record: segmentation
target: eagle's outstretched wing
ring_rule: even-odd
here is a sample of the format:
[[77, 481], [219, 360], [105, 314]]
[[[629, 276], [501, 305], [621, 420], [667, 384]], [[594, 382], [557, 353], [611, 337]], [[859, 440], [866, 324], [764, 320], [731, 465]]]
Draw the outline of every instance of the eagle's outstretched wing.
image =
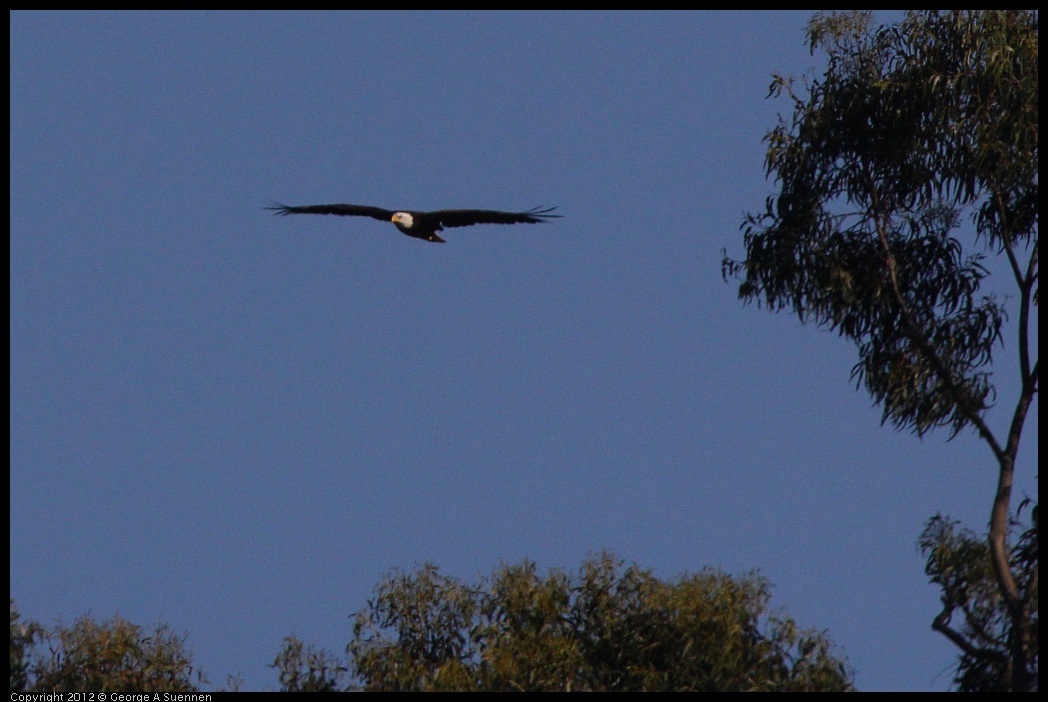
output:
[[426, 221], [452, 228], [470, 226], [480, 224], [498, 224], [539, 223], [551, 218], [561, 217], [561, 215], [550, 214], [556, 207], [543, 209], [537, 208], [521, 212], [505, 212], [501, 211], [468, 209], [460, 210], [440, 210], [429, 212], [419, 213]]
[[347, 204], [333, 204], [302, 206], [288, 206], [274, 202], [264, 209], [273, 210], [277, 215], [306, 214], [325, 214], [345, 216], [365, 216], [379, 220], [390, 221], [395, 211], [376, 207]]

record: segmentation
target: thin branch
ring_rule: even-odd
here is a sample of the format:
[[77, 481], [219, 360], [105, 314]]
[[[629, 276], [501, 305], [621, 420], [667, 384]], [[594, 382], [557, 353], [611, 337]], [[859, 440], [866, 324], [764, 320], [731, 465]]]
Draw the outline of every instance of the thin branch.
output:
[[951, 628], [948, 624], [952, 616], [953, 606], [945, 603], [943, 611], [934, 618], [932, 626], [933, 630], [940, 632], [950, 640], [968, 655], [984, 660], [995, 661], [1005, 663], [1008, 657], [996, 650], [973, 646], [964, 635]]
[[[1002, 245], [1005, 251], [1015, 279], [1017, 284], [1020, 289], [1024, 289], [1024, 279], [1015, 253], [1009, 237], [1001, 237]], [[997, 210], [997, 216], [1002, 220], [1006, 220], [1008, 210], [1000, 196], [999, 189], [991, 185], [993, 192], [992, 198], [996, 204]], [[1006, 221], [1002, 221], [1002, 229], [1007, 231], [1011, 230]]]
[[963, 392], [944, 362], [924, 336], [912, 313], [899, 285], [894, 257], [889, 244], [877, 187], [871, 175], [867, 173], [872, 202], [872, 209], [875, 214], [872, 218], [880, 241], [885, 253], [893, 297], [900, 308], [907, 328], [907, 334], [929, 361], [951, 397], [988, 444], [999, 462], [1004, 460], [1005, 454], [993, 433], [982, 418], [977, 409], [972, 407], [969, 395]]
[[1027, 267], [1026, 274], [1019, 282], [1020, 296], [1019, 339], [1019, 347], [1021, 376], [1024, 392], [1028, 389], [1031, 379], [1028, 332], [1030, 307], [1032, 295], [1032, 289], [1037, 277], [1038, 255], [1038, 242], [1035, 241]]

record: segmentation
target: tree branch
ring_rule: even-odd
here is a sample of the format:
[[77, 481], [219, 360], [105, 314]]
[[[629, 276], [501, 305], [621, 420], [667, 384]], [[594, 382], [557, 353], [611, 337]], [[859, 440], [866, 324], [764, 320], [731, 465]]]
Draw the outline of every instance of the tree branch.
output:
[[962, 634], [951, 628], [948, 624], [952, 616], [953, 605], [946, 603], [942, 611], [933, 619], [932, 629], [941, 633], [968, 655], [976, 658], [1004, 663], [1007, 662], [1007, 657], [999, 652], [991, 649], [987, 649], [974, 646]]
[[971, 406], [970, 397], [963, 392], [939, 355], [925, 338], [911, 311], [899, 285], [895, 261], [888, 239], [884, 220], [887, 216], [882, 208], [876, 184], [867, 167], [865, 175], [867, 179], [872, 201], [873, 223], [884, 251], [888, 267], [892, 294], [901, 311], [907, 328], [906, 333], [930, 362], [936, 374], [944, 384], [949, 394], [968, 420], [974, 425], [981, 436], [988, 444], [999, 462], [1004, 460], [1005, 454], [993, 433], [982, 418], [977, 409]]
[[[997, 487], [991, 514], [989, 537], [991, 562], [1015, 632], [1022, 632], [1025, 609], [1008, 561], [1009, 551], [1007, 544], [1008, 514], [1014, 478], [1014, 462], [1022, 426], [1034, 393], [1025, 388], [1015, 412], [1009, 434], [1007, 449], [1003, 449], [977, 411], [971, 405], [968, 395], [962, 391], [943, 361], [923, 336], [901, 291], [884, 221], [886, 216], [881, 206], [875, 181], [867, 169], [866, 175], [875, 215], [874, 224], [886, 257], [893, 296], [900, 307], [907, 329], [907, 334], [926, 356], [956, 404], [976, 428], [990, 447], [998, 461], [999, 467]], [[1013, 675], [1025, 677], [1026, 665], [1025, 647], [1021, 636], [1016, 636], [1011, 644]], [[956, 643], [961, 636], [946, 625], [941, 613], [932, 626]], [[966, 642], [961, 648], [967, 652], [975, 649]], [[1024, 680], [1014, 687], [1025, 689]]]

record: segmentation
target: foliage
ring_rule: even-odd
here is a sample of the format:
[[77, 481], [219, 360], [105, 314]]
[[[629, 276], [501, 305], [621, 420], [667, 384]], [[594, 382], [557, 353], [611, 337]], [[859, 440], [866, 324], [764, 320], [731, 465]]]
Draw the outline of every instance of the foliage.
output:
[[[970, 426], [990, 448], [998, 465], [998, 485], [991, 514], [988, 550], [994, 574], [1011, 629], [1025, 631], [1027, 615], [1009, 563], [1007, 538], [1012, 482], [1022, 429], [1038, 386], [1038, 363], [1029, 350], [1038, 297], [1037, 12], [1025, 11], [908, 12], [903, 22], [873, 29], [866, 13], [817, 15], [809, 26], [810, 47], [827, 53], [825, 74], [800, 86], [776, 75], [769, 94], [790, 99], [794, 111], [767, 135], [766, 169], [780, 189], [759, 214], [748, 214], [743, 225], [746, 258], [740, 262], [724, 256], [723, 275], [741, 278], [739, 296], [777, 311], [787, 308], [854, 341], [860, 356], [852, 374], [883, 408], [882, 420], [923, 435], [934, 427], [949, 427], [953, 435]], [[994, 352], [1003, 342], [1004, 304], [985, 290], [989, 257], [1001, 257], [1015, 286], [1020, 388], [1005, 441], [999, 440], [984, 419], [998, 397], [991, 373]], [[1036, 687], [1035, 657], [1015, 636], [1012, 640], [1009, 689]]]
[[[992, 348], [999, 339], [1004, 310], [992, 297], [980, 298], [984, 253], [965, 255], [955, 232], [963, 206], [975, 206], [974, 220], [985, 247], [1014, 250], [1037, 238], [1037, 54], [1035, 20], [1022, 13], [910, 15], [902, 27], [889, 26], [870, 35], [864, 14], [816, 18], [809, 31], [813, 46], [827, 45], [829, 62], [824, 79], [810, 82], [807, 99], [795, 93], [793, 83], [779, 75], [771, 85], [771, 95], [787, 94], [794, 102], [793, 119], [781, 122], [768, 136], [767, 170], [782, 185], [779, 197], [767, 199], [765, 213], [748, 216], [745, 225], [746, 261], [725, 260], [725, 273], [745, 273], [739, 296], [765, 302], [773, 309], [792, 307], [802, 320], [813, 319], [860, 343], [860, 360], [855, 373], [884, 407], [885, 419], [920, 432], [945, 424], [959, 431], [984, 410], [993, 391], [983, 367], [992, 361]], [[1036, 276], [1017, 271], [1025, 287], [1036, 286]], [[1008, 31], [1022, 32], [1010, 45]]]
[[294, 636], [284, 638], [284, 646], [271, 666], [279, 671], [279, 680], [282, 692], [333, 692], [347, 689], [347, 675], [348, 667], [338, 660], [336, 656], [325, 650], [317, 650], [312, 646], [307, 647]]
[[737, 580], [712, 569], [666, 582], [635, 566], [625, 568], [608, 553], [585, 562], [576, 576], [555, 570], [543, 579], [532, 561], [503, 567], [474, 587], [443, 575], [431, 564], [411, 574], [393, 574], [378, 586], [376, 597], [356, 616], [353, 639], [347, 647], [354, 671], [366, 690], [403, 691], [603, 691], [848, 690], [852, 686], [845, 662], [830, 655], [830, 643], [823, 634], [799, 630], [790, 618], [768, 617], [768, 583], [754, 574]]
[[[928, 522], [919, 542], [922, 553], [927, 558], [926, 573], [942, 590], [943, 609], [932, 625], [957, 644], [962, 653], [954, 681], [961, 692], [1000, 691], [1004, 682], [1011, 679], [1010, 637], [1014, 635], [993, 571], [987, 542], [956, 522], [938, 514]], [[1020, 536], [1010, 554], [1010, 559], [1028, 616], [1020, 633], [1032, 657], [1030, 664], [1035, 672], [1038, 667], [1038, 538], [1037, 509], [1034, 505], [1030, 525]], [[958, 609], [963, 617], [959, 631], [951, 626], [951, 620]], [[1012, 527], [1020, 526], [1016, 520]]]
[[20, 615], [16, 608], [12, 597], [10, 604], [10, 688], [11, 692], [22, 692], [28, 689], [30, 670], [30, 663], [29, 659], [36, 640], [40, 633], [40, 626], [32, 622], [20, 622]]
[[95, 692], [195, 692], [205, 680], [199, 672], [194, 673], [190, 655], [185, 649], [185, 639], [172, 633], [166, 625], [158, 625], [151, 633], [117, 616], [100, 624], [87, 616], [79, 617], [72, 627], [55, 626], [49, 629], [34, 622], [22, 623], [12, 601], [11, 614], [11, 691], [40, 692], [68, 692], [89, 690]]

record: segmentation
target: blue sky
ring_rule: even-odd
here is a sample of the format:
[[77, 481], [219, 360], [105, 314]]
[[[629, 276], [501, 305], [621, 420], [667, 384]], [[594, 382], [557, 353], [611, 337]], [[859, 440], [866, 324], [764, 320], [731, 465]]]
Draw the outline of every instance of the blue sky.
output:
[[[575, 569], [588, 555], [605, 548], [666, 578], [712, 565], [739, 574], [758, 568], [773, 584], [773, 601], [804, 626], [828, 631], [866, 690], [946, 690], [956, 652], [929, 628], [939, 603], [915, 544], [926, 519], [941, 510], [980, 530], [988, 518], [997, 471], [988, 449], [970, 434], [916, 437], [879, 426], [880, 411], [848, 379], [856, 351], [837, 336], [741, 302], [720, 276], [721, 250], [742, 256], [740, 224], [774, 189], [764, 178], [762, 137], [789, 104], [765, 98], [773, 71], [800, 76], [815, 65], [802, 33], [811, 13], [15, 13], [11, 19], [11, 593], [24, 616], [48, 622], [118, 613], [142, 625], [162, 621], [187, 634], [197, 662], [216, 685], [241, 674], [248, 689], [276, 689], [271, 663], [285, 634], [340, 652], [350, 637], [350, 621], [385, 572], [429, 561], [464, 579], [527, 556], [545, 568]], [[404, 237], [390, 224], [358, 218], [272, 216], [261, 208], [272, 198], [290, 204], [344, 202], [413, 209], [558, 207], [564, 218], [547, 225], [450, 229], [442, 246]], [[999, 408], [989, 419], [1002, 430], [1015, 399], [1013, 344], [1008, 336], [999, 361]], [[1024, 435], [1016, 495], [1036, 494], [1037, 408]]]

